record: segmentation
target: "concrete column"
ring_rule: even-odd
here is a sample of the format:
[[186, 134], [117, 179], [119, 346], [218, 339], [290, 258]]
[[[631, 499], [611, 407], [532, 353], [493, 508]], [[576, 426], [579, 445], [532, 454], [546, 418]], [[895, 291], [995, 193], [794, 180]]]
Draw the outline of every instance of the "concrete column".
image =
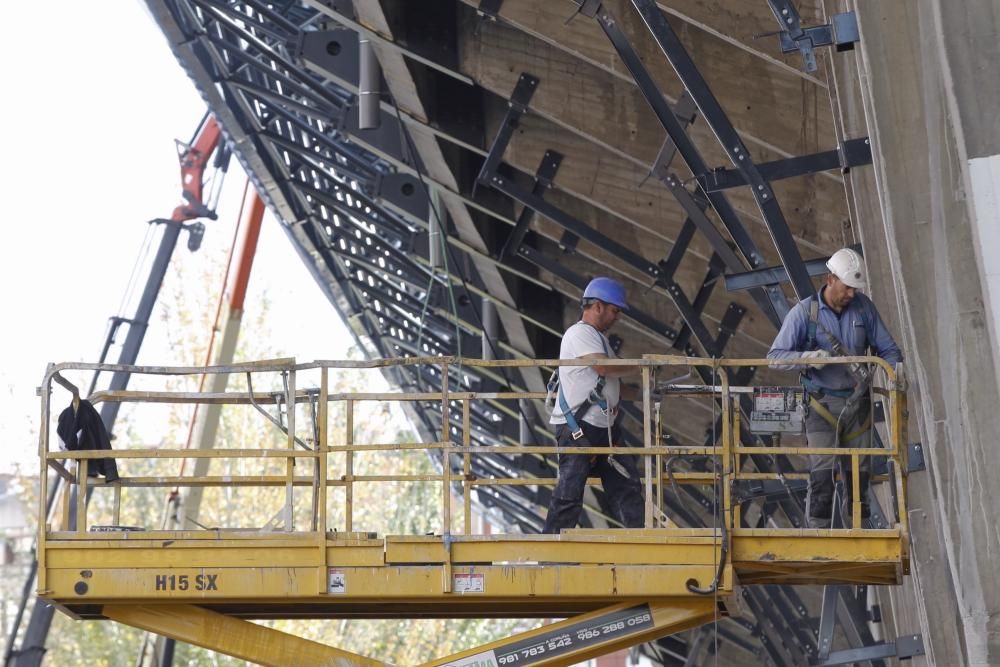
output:
[[831, 57], [834, 94], [845, 134], [870, 135], [875, 162], [872, 169], [853, 170], [848, 181], [854, 215], [854, 232], [863, 241], [872, 278], [873, 297], [905, 351], [910, 388], [910, 441], [922, 441], [929, 470], [909, 476], [909, 497], [913, 573], [902, 590], [892, 590], [895, 633], [922, 632], [930, 664], [1000, 665], [1000, 582], [995, 555], [1000, 549], [1000, 497], [991, 478], [1000, 465], [996, 434], [1000, 428], [997, 333], [1000, 328], [1000, 269], [995, 262], [998, 219], [996, 195], [1000, 130], [996, 115], [1000, 89], [996, 68], [1000, 15], [995, 0], [882, 2], [826, 0], [827, 12], [856, 9], [862, 38], [855, 54]]

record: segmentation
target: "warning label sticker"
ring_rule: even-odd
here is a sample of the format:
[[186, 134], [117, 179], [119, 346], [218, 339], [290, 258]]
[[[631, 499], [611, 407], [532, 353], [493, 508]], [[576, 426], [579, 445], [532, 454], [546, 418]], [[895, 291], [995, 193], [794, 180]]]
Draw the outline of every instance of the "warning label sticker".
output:
[[441, 667], [498, 667], [495, 653], [491, 650], [455, 660], [444, 665]]
[[328, 593], [333, 594], [346, 594], [346, 578], [345, 573], [341, 570], [332, 568], [328, 568]]
[[453, 591], [456, 593], [481, 593], [485, 592], [485, 574], [481, 573], [455, 573], [453, 576]]
[[754, 407], [756, 411], [768, 412], [785, 411], [785, 397], [784, 393], [765, 393], [761, 392], [754, 397]]

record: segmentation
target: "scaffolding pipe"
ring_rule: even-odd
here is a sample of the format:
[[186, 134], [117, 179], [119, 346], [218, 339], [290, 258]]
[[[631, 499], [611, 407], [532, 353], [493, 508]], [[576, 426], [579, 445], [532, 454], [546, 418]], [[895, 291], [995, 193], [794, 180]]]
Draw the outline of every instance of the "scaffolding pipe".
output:
[[435, 273], [442, 267], [442, 253], [441, 222], [443, 214], [443, 208], [440, 195], [435, 188], [430, 190], [431, 202], [428, 224], [428, 259], [431, 270]]
[[378, 129], [380, 122], [380, 86], [381, 72], [380, 65], [375, 53], [373, 45], [370, 39], [362, 36], [360, 40], [358, 109], [359, 115], [358, 124], [360, 130]]
[[490, 361], [496, 359], [495, 348], [497, 340], [498, 328], [498, 316], [495, 304], [488, 297], [483, 297], [482, 302], [482, 359]]
[[523, 445], [536, 443], [532, 433], [532, 429], [531, 418], [534, 413], [534, 407], [532, 403], [529, 399], [519, 399], [519, 442]]

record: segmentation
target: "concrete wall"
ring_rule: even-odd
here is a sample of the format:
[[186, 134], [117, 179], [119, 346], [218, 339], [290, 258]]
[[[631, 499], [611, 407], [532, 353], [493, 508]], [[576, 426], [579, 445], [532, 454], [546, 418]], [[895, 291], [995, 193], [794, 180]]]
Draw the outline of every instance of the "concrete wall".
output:
[[904, 590], [893, 592], [893, 616], [898, 634], [922, 631], [930, 664], [1000, 664], [997, 612], [1000, 608], [1000, 521], [1000, 447], [996, 446], [1000, 427], [997, 338], [1000, 309], [1000, 271], [995, 256], [1000, 247], [1000, 216], [997, 206], [1000, 143], [998, 53], [1000, 6], [995, 0], [889, 0], [881, 2], [827, 0], [828, 13], [856, 9], [863, 39], [856, 53], [834, 56], [832, 89], [847, 136], [871, 135], [876, 169], [856, 172], [849, 180], [855, 231], [864, 242], [876, 300], [904, 345], [911, 387], [911, 439], [923, 442], [929, 470], [909, 477], [914, 573]]

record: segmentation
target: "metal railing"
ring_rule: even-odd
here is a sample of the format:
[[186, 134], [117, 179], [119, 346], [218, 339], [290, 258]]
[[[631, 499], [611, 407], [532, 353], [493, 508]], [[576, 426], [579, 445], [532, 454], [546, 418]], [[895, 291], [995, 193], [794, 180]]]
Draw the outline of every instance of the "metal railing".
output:
[[[739, 502], [734, 504], [733, 485], [740, 480], [783, 479], [783, 474], [744, 470], [746, 459], [759, 455], [775, 456], [834, 455], [850, 459], [853, 508], [851, 530], [861, 530], [861, 459], [884, 456], [889, 464], [889, 495], [895, 506], [893, 526], [905, 541], [908, 532], [905, 502], [906, 446], [906, 396], [902, 373], [876, 357], [855, 357], [808, 361], [814, 364], [867, 364], [881, 372], [875, 392], [882, 396], [888, 426], [884, 448], [810, 448], [802, 445], [777, 446], [743, 442], [741, 397], [749, 388], [730, 385], [730, 372], [746, 366], [766, 367], [768, 360], [705, 359], [651, 355], [639, 360], [475, 360], [447, 357], [360, 361], [320, 361], [298, 364], [291, 360], [266, 361], [215, 367], [167, 367], [72, 363], [51, 366], [41, 386], [42, 412], [39, 449], [42, 471], [39, 540], [41, 554], [47, 537], [73, 538], [88, 535], [87, 500], [89, 486], [114, 488], [113, 525], [119, 524], [123, 487], [268, 486], [286, 488], [281, 519], [284, 532], [293, 531], [293, 507], [296, 490], [308, 486], [313, 510], [309, 529], [323, 542], [329, 529], [354, 531], [355, 491], [358, 484], [389, 482], [440, 482], [442, 532], [451, 533], [453, 496], [461, 499], [461, 533], [472, 534], [473, 489], [514, 485], [555, 485], [555, 477], [480, 477], [473, 473], [473, 457], [500, 454], [608, 454], [608, 447], [542, 446], [527, 443], [473, 442], [472, 416], [474, 403], [543, 399], [543, 392], [476, 392], [459, 390], [462, 374], [453, 372], [460, 366], [490, 368], [581, 366], [635, 366], [641, 378], [642, 447], [614, 446], [614, 454], [641, 456], [646, 505], [645, 528], [677, 528], [663, 504], [666, 484], [706, 485], [716, 497], [722, 529], [731, 535], [741, 526]], [[246, 375], [250, 391], [217, 393], [137, 390], [97, 392], [89, 398], [93, 402], [211, 404], [251, 406], [284, 432], [284, 448], [229, 449], [135, 448], [91, 451], [58, 451], [50, 446], [52, 382], [58, 383], [78, 397], [76, 387], [64, 379], [63, 372], [96, 370], [129, 372], [136, 376], [196, 376], [204, 373]], [[284, 459], [284, 475], [124, 477], [109, 485], [87, 477], [91, 460], [110, 457], [117, 459]], [[365, 402], [436, 402], [440, 407], [440, 440], [432, 442], [354, 443], [357, 404]], [[330, 372], [420, 365], [433, 367], [441, 378], [449, 378], [438, 392], [330, 393]], [[721, 425], [707, 444], [664, 443], [664, 422], [681, 417], [664, 413], [664, 403], [679, 395], [710, 401]], [[357, 474], [354, 466], [358, 453], [423, 450], [436, 455], [441, 467], [437, 475]], [[64, 494], [59, 531], [51, 531], [44, 509], [50, 475], [55, 474], [76, 490], [75, 527], [70, 531], [70, 493]], [[664, 395], [656, 381], [660, 374], [676, 378], [679, 368], [694, 369], [707, 384], [665, 387], [671, 391]], [[711, 463], [700, 471], [674, 473], [663, 464], [672, 457], [697, 457]], [[330, 490], [344, 488], [343, 525], [328, 526]], [[254, 393], [252, 378], [269, 372], [281, 377], [282, 390]], [[342, 403], [346, 420], [343, 434], [330, 434], [330, 403]], [[296, 424], [296, 406], [307, 402], [316, 406], [307, 436]], [[333, 457], [342, 457], [345, 474], [331, 479], [328, 468]], [[316, 385], [303, 390], [297, 385], [303, 374], [318, 374]], [[296, 474], [295, 461], [314, 461], [311, 475]], [[781, 366], [798, 366], [807, 362], [781, 360]], [[276, 418], [263, 406], [278, 406]]]

